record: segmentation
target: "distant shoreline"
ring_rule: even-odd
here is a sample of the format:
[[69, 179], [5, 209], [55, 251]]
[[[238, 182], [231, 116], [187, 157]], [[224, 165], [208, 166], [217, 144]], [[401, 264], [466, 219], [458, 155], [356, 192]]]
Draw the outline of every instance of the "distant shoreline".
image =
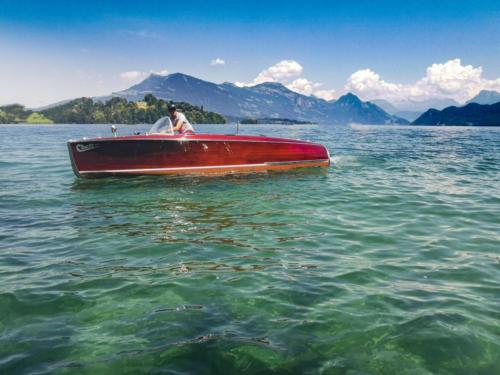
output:
[[[240, 124], [241, 125], [250, 126], [248, 127], [265, 125], [282, 126], [293, 126], [300, 125], [315, 126], [322, 125], [330, 127], [343, 127], [347, 126], [351, 127], [390, 128], [400, 129], [409, 128], [434, 128], [432, 129], [441, 128], [500, 128], [500, 124], [496, 125], [424, 125], [410, 124], [406, 125], [398, 124], [366, 124], [356, 123], [339, 125], [339, 124], [314, 123], [296, 124], [283, 124], [269, 123], [247, 124]], [[0, 123], [0, 126], [20, 126], [24, 127], [37, 126], [55, 126], [59, 125], [82, 126], [99, 126], [103, 125], [108, 126], [114, 125], [119, 126], [133, 127], [138, 126], [153, 126], [149, 123], [125, 124], [127, 123]], [[237, 123], [232, 122], [223, 124], [217, 123], [199, 123], [194, 125], [210, 126], [233, 127], [237, 126]]]

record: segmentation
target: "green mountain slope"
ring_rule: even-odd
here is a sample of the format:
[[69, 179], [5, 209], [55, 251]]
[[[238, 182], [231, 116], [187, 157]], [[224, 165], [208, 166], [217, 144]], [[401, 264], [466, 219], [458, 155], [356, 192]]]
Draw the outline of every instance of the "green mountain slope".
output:
[[143, 101], [136, 102], [116, 97], [104, 102], [97, 102], [90, 98], [80, 98], [36, 112], [26, 109], [20, 105], [13, 105], [0, 107], [0, 123], [80, 123], [84, 124], [105, 123], [137, 124], [142, 123], [153, 123], [162, 117], [168, 115], [168, 106], [173, 103], [185, 114], [191, 123], [215, 123], [219, 124], [226, 123], [226, 119], [218, 113], [206, 111], [202, 108], [183, 102], [168, 102], [149, 94], [145, 96]]

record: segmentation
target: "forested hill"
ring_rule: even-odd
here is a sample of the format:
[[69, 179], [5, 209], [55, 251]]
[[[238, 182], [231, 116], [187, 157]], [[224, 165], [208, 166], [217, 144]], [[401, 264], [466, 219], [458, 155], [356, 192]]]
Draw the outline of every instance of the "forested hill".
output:
[[446, 108], [441, 111], [430, 109], [413, 122], [414, 125], [447, 125], [470, 126], [500, 126], [500, 102], [490, 105], [483, 105], [475, 103], [471, 103], [461, 107], [456, 107], [454, 106]]
[[0, 107], [0, 123], [35, 123], [39, 120], [44, 120], [37, 123], [74, 123], [90, 124], [101, 123], [128, 124], [153, 123], [161, 117], [168, 115], [168, 105], [173, 104], [185, 114], [191, 123], [226, 123], [226, 119], [218, 113], [204, 111], [202, 107], [194, 106], [188, 103], [167, 101], [155, 98], [152, 94], [147, 94], [142, 101], [135, 102], [122, 98], [114, 97], [104, 103], [92, 100], [91, 98], [79, 98], [66, 103], [36, 112], [26, 109], [19, 105]]
[[24, 108], [24, 106], [17, 104], [11, 104], [13, 105], [0, 106], [0, 124], [22, 123], [35, 124], [51, 124], [54, 122], [47, 118], [40, 113], [31, 111]]

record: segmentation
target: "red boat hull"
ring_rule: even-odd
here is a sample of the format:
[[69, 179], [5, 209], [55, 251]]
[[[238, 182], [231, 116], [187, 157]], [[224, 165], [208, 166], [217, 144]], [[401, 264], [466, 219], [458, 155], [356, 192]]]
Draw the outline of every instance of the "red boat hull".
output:
[[328, 151], [324, 146], [306, 141], [256, 136], [194, 134], [192, 135], [144, 135], [89, 139], [67, 142], [74, 173], [80, 177], [98, 177], [112, 175], [144, 175], [224, 173], [275, 170], [283, 170], [302, 167], [327, 166], [330, 164]]

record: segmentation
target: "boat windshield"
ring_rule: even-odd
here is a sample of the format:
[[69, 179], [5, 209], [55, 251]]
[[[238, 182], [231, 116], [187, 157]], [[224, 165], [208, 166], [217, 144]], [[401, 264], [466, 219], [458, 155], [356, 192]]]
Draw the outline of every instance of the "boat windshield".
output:
[[151, 128], [149, 132], [151, 134], [156, 134], [161, 133], [165, 134], [165, 133], [169, 134], [173, 133], [172, 130], [173, 127], [170, 118], [167, 116], [160, 118]]

